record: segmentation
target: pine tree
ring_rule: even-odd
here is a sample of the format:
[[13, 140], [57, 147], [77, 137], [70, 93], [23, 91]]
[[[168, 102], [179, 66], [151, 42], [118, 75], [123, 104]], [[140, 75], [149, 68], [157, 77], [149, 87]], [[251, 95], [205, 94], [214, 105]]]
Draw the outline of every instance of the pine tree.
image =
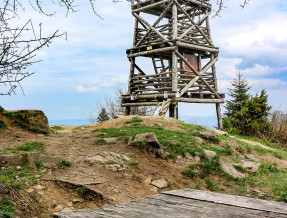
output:
[[225, 107], [226, 109], [225, 116], [230, 118], [234, 118], [235, 114], [242, 109], [245, 101], [250, 98], [250, 94], [247, 92], [250, 90], [251, 86], [249, 86], [247, 81], [243, 76], [241, 72], [239, 72], [236, 76], [236, 78], [232, 81], [231, 85], [234, 87], [227, 90], [229, 90], [228, 95], [232, 97], [232, 100], [230, 100], [226, 101], [226, 105]]
[[97, 122], [100, 123], [102, 122], [110, 119], [108, 114], [105, 108], [103, 107], [102, 107], [99, 114], [97, 118]]

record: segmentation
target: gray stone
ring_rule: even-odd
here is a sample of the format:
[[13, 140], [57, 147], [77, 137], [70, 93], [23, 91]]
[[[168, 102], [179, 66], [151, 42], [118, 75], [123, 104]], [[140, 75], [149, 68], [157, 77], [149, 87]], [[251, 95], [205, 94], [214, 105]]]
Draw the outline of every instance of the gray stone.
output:
[[224, 172], [234, 177], [235, 178], [245, 178], [246, 176], [246, 175], [236, 170], [232, 164], [224, 162], [223, 160], [220, 160], [220, 166]]
[[19, 171], [22, 169], [21, 166], [16, 166], [16, 170]]
[[197, 144], [198, 143], [199, 144], [203, 144], [204, 142], [204, 140], [202, 138], [195, 136], [193, 137]]
[[206, 155], [208, 159], [211, 159], [216, 156], [216, 152], [208, 150], [203, 150]]
[[158, 188], [163, 189], [161, 188], [166, 188], [168, 186], [168, 182], [163, 178], [162, 179], [154, 180], [151, 182], [152, 185]]
[[242, 165], [242, 167], [251, 171], [251, 172], [255, 172], [259, 169], [260, 165], [260, 163], [258, 163], [250, 161], [244, 161]]
[[135, 142], [137, 141], [144, 142], [142, 141], [146, 142], [146, 143], [154, 148], [161, 149], [162, 147], [159, 143], [158, 139], [157, 138], [154, 133], [142, 133], [144, 134], [140, 134], [136, 135], [133, 141]]
[[103, 138], [104, 141], [108, 143], [114, 143], [118, 140], [117, 139], [116, 137], [113, 137], [109, 138]]
[[214, 132], [220, 135], [222, 135], [229, 134], [227, 132], [219, 130], [215, 130]]
[[206, 131], [204, 132], [199, 132], [200, 136], [204, 139], [208, 140], [212, 140], [216, 138], [216, 136], [211, 132]]

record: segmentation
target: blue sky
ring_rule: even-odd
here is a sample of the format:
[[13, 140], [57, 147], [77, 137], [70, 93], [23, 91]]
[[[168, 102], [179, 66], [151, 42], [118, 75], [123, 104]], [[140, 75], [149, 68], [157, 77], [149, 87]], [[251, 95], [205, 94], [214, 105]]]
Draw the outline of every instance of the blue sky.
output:
[[[64, 37], [55, 39], [51, 46], [40, 51], [39, 56], [42, 62], [32, 65], [29, 70], [36, 72], [33, 76], [23, 81], [22, 85], [25, 91], [25, 97], [19, 89], [17, 95], [1, 97], [1, 105], [7, 109], [40, 109], [44, 111], [50, 120], [85, 118], [87, 114], [95, 109], [97, 101], [101, 101], [107, 96], [113, 95], [113, 90], [117, 88], [126, 88], [129, 71], [129, 62], [124, 51], [132, 46], [133, 24], [134, 20], [130, 12], [130, 7], [128, 3], [123, 2], [115, 4], [110, 0], [96, 1], [96, 9], [105, 20], [99, 19], [92, 11], [87, 1], [80, 1], [79, 11], [66, 17], [62, 11], [58, 11], [57, 16], [50, 18], [46, 17], [27, 7], [19, 19], [15, 21], [19, 26], [31, 17], [35, 26], [42, 21], [44, 33], [49, 34], [58, 29], [68, 32], [68, 42]], [[216, 65], [219, 88], [221, 92], [226, 92], [234, 75], [240, 70], [248, 80], [249, 84], [253, 85], [252, 92], [255, 93], [265, 88], [269, 96], [269, 103], [286, 111], [287, 107], [286, 94], [287, 96], [287, 0], [251, 0], [245, 9], [241, 9], [239, 1], [233, 0], [228, 2], [228, 7], [221, 13], [221, 17], [211, 19], [211, 28], [214, 44], [220, 48], [220, 58]], [[185, 104], [180, 104], [180, 115], [200, 118], [215, 116], [215, 105]], [[53, 7], [47, 9], [54, 11]]]

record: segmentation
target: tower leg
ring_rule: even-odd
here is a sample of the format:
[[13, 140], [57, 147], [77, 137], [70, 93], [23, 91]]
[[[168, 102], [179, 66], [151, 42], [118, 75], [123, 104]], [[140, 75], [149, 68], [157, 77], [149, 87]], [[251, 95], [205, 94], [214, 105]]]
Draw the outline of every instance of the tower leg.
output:
[[174, 117], [174, 105], [172, 104], [170, 104], [169, 109], [169, 117]]
[[130, 115], [131, 111], [131, 108], [130, 107], [126, 107], [126, 112], [125, 110], [126, 115]]
[[216, 103], [216, 109], [217, 115], [218, 125], [218, 129], [221, 130], [223, 129], [222, 124], [222, 120], [221, 111], [220, 104], [218, 103]]
[[174, 118], [177, 119], [178, 119], [178, 102], [174, 107]]

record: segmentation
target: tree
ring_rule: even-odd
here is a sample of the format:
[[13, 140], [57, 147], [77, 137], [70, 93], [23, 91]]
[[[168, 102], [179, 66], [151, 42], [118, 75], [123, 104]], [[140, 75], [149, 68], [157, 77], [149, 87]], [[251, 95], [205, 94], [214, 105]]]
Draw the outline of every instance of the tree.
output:
[[223, 127], [226, 131], [240, 134], [249, 135], [260, 137], [267, 132], [269, 128], [268, 119], [269, 112], [271, 108], [268, 104], [268, 96], [265, 90], [261, 91], [260, 95], [251, 96], [248, 92], [251, 88], [248, 84], [247, 80], [243, 77], [241, 73], [239, 72], [234, 79], [231, 84], [234, 88], [229, 89], [229, 95], [233, 98], [226, 102], [226, 109], [225, 116], [223, 119]]
[[97, 118], [97, 122], [100, 123], [102, 122], [110, 119], [108, 114], [105, 108], [103, 107], [102, 107], [99, 114]]
[[243, 76], [241, 72], [239, 72], [231, 83], [232, 88], [227, 89], [229, 90], [228, 95], [232, 97], [232, 99], [227, 101], [226, 102], [226, 107], [225, 105], [226, 111], [225, 113], [224, 113], [226, 117], [234, 117], [236, 112], [240, 111], [243, 107], [243, 103], [250, 97], [250, 94], [247, 92], [250, 90], [251, 86], [249, 86], [247, 81]]

